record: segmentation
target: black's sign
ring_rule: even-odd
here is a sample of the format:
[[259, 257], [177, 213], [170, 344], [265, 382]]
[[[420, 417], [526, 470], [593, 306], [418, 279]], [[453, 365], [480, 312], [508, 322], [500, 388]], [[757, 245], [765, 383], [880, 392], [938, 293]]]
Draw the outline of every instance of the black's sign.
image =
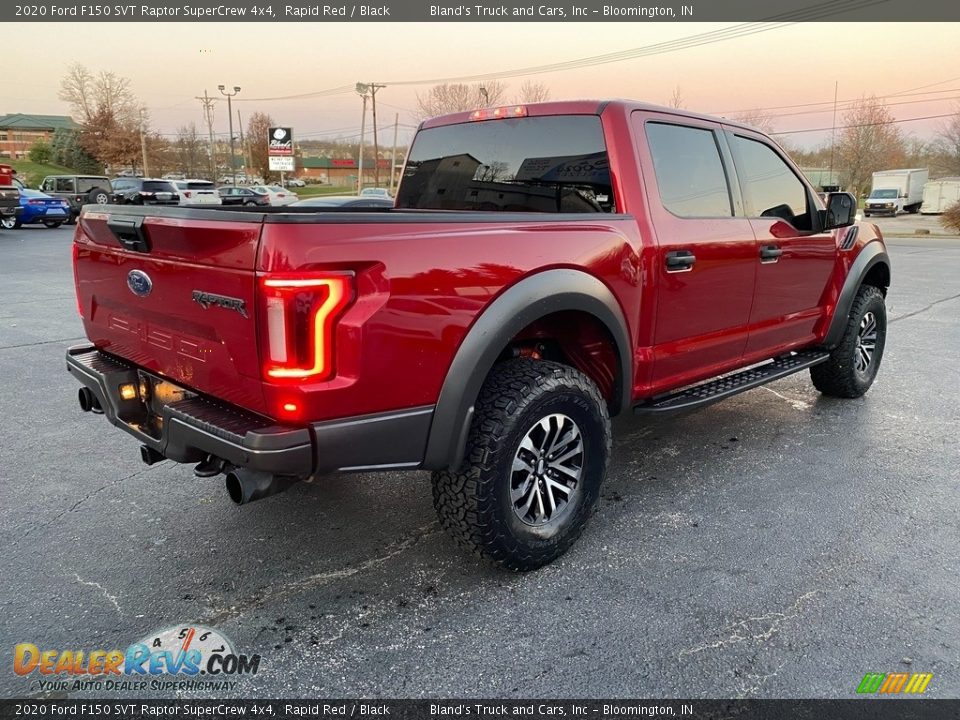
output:
[[293, 151], [292, 128], [286, 127], [269, 127], [268, 146], [268, 154], [272, 156], [293, 156]]

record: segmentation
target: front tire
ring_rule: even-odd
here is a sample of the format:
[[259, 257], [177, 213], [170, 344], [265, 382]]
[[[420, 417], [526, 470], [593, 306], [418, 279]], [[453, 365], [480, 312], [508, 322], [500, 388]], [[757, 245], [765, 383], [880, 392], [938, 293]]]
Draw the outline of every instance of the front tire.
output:
[[879, 288], [864, 284], [859, 290], [852, 306], [843, 337], [826, 362], [813, 366], [810, 371], [814, 386], [823, 394], [843, 398], [857, 398], [866, 393], [875, 380], [884, 352], [887, 321], [884, 295]]
[[18, 222], [14, 216], [3, 216], [0, 220], [0, 228], [8, 230], [17, 228], [20, 226]]
[[474, 553], [513, 571], [529, 571], [543, 566], [563, 555], [580, 535], [598, 499], [600, 487], [607, 470], [611, 449], [611, 427], [606, 403], [593, 382], [578, 370], [558, 363], [517, 358], [494, 367], [481, 389], [467, 442], [466, 459], [456, 471], [447, 470], [433, 473], [433, 497], [440, 522], [459, 544]]

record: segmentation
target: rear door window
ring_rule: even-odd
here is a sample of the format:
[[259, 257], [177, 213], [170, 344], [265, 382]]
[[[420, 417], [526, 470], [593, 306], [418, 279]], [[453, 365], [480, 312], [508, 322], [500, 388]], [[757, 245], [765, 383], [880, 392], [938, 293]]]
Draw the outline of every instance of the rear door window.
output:
[[402, 208], [477, 211], [570, 213], [615, 212], [608, 159], [600, 117], [592, 115], [526, 117], [477, 121], [420, 130], [416, 136], [407, 161], [395, 206]]
[[144, 181], [142, 190], [145, 192], [176, 192], [176, 189], [172, 183], [168, 181]]
[[666, 210], [681, 218], [733, 217], [733, 209], [728, 182], [714, 132], [708, 129], [671, 124], [650, 122], [646, 126], [646, 134], [653, 161], [656, 180], [662, 204]]

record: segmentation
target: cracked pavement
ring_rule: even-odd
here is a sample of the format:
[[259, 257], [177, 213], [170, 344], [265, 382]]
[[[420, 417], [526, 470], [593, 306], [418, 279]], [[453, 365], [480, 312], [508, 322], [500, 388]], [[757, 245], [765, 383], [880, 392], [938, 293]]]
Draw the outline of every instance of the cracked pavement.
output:
[[534, 574], [508, 575], [461, 553], [436, 525], [426, 473], [339, 475], [239, 509], [228, 501], [220, 478], [200, 479], [170, 462], [143, 467], [134, 440], [76, 407], [76, 383], [64, 371], [63, 350], [83, 336], [72, 296], [69, 229], [28, 228], [0, 233], [0, 540], [0, 696], [36, 695], [36, 683], [10, 673], [14, 644], [28, 641], [45, 648], [120, 649], [158, 629], [192, 622], [216, 627], [243, 652], [264, 656], [256, 677], [239, 677], [235, 695], [266, 697], [851, 697], [864, 672], [933, 672], [928, 697], [960, 697], [960, 467], [956, 432], [960, 424], [960, 238], [890, 239], [894, 281], [888, 301], [891, 324], [883, 366], [873, 391], [855, 402], [820, 398], [804, 373], [681, 417], [617, 421], [613, 464], [600, 507], [580, 542], [559, 562]]

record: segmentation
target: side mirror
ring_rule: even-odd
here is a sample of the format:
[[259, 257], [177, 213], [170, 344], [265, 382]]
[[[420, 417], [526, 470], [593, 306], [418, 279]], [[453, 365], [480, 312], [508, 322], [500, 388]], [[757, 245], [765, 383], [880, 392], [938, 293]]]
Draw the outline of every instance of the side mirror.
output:
[[846, 227], [852, 225], [855, 221], [855, 216], [857, 209], [857, 200], [852, 194], [844, 192], [835, 192], [827, 195], [825, 217], [823, 225], [824, 230]]

